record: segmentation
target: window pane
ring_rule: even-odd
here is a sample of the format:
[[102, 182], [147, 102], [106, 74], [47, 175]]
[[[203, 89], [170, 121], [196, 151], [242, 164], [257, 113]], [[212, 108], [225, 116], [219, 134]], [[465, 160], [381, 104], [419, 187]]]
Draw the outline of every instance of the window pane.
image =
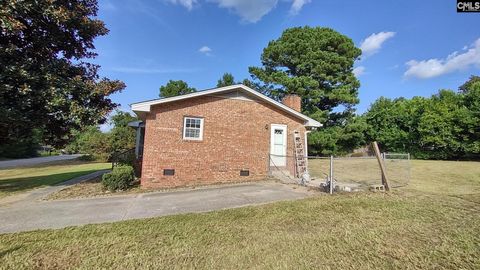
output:
[[198, 118], [185, 118], [185, 127], [184, 125], [185, 133], [185, 138], [200, 138], [201, 136], [201, 129], [202, 119]]

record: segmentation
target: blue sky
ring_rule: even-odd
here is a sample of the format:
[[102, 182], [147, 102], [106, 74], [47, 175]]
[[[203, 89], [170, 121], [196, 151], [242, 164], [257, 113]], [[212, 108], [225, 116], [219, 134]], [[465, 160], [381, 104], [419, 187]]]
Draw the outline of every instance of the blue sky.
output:
[[181, 79], [200, 90], [213, 87], [224, 72], [231, 72], [239, 81], [249, 77], [248, 66], [259, 66], [262, 51], [269, 41], [278, 38], [286, 28], [297, 26], [316, 26], [329, 27], [351, 38], [364, 52], [362, 59], [354, 64], [361, 83], [359, 113], [364, 112], [372, 102], [380, 96], [397, 97], [428, 96], [443, 88], [456, 89], [471, 75], [480, 75], [480, 13], [457, 13], [455, 0], [404, 0], [400, 1], [318, 0], [100, 0], [99, 18], [105, 22], [110, 31], [107, 36], [98, 38], [95, 43], [99, 57], [94, 61], [102, 66], [100, 75], [124, 81], [127, 87], [123, 92], [113, 95], [113, 100], [122, 105], [121, 109], [129, 112], [130, 103], [158, 97], [159, 87], [171, 79]]

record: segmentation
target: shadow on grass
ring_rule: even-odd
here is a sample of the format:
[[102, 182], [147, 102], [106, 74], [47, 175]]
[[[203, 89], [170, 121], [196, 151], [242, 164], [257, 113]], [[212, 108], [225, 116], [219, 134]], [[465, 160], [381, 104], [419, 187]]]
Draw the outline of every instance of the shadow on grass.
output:
[[0, 181], [0, 198], [2, 195], [8, 195], [11, 193], [13, 193], [44, 186], [51, 186], [71, 179], [80, 176], [92, 173], [98, 171], [98, 169], [94, 170], [88, 170], [72, 172], [63, 173], [40, 176], [24, 177], [18, 178], [4, 179]]
[[23, 246], [18, 245], [18, 246], [13, 247], [9, 249], [4, 250], [0, 250], [0, 258], [1, 258], [9, 254], [10, 253], [15, 251], [21, 248]]

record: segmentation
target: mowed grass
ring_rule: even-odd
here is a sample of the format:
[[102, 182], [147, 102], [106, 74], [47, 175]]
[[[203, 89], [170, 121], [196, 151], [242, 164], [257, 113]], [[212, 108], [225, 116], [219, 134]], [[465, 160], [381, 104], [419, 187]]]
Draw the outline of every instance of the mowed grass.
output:
[[[381, 171], [377, 160], [374, 156], [370, 158], [338, 158], [334, 159], [333, 166], [334, 179], [339, 182], [346, 183], [356, 183], [367, 186], [378, 184], [381, 184]], [[398, 187], [407, 185], [411, 178], [412, 165], [410, 160], [404, 159], [385, 159], [385, 165], [390, 186], [393, 187]], [[319, 159], [313, 158], [308, 160], [310, 176], [317, 179], [325, 179], [330, 170], [330, 160], [327, 158], [321, 158]]]
[[74, 160], [68, 161], [61, 161], [32, 166], [30, 167], [23, 167], [8, 169], [4, 169], [0, 170], [0, 198], [4, 197], [35, 188], [44, 186], [53, 185], [73, 178], [79, 176], [91, 173], [99, 170], [111, 168], [111, 163], [93, 163]]
[[390, 193], [365, 193], [325, 195], [297, 201], [291, 201], [198, 214], [187, 214], [165, 217], [62, 229], [0, 235], [0, 269], [91, 269], [106, 268], [129, 269], [179, 269], [183, 268], [216, 269], [387, 269], [480, 269], [480, 162], [412, 161], [412, 179], [408, 187], [397, 189]]

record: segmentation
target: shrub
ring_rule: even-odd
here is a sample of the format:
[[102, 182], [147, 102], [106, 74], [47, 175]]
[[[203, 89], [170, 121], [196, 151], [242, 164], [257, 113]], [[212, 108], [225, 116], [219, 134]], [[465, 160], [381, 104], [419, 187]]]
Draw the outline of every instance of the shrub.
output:
[[123, 190], [128, 189], [134, 180], [135, 179], [133, 167], [129, 166], [118, 166], [113, 168], [112, 172], [103, 175], [102, 180], [102, 185], [107, 189], [111, 191]]

